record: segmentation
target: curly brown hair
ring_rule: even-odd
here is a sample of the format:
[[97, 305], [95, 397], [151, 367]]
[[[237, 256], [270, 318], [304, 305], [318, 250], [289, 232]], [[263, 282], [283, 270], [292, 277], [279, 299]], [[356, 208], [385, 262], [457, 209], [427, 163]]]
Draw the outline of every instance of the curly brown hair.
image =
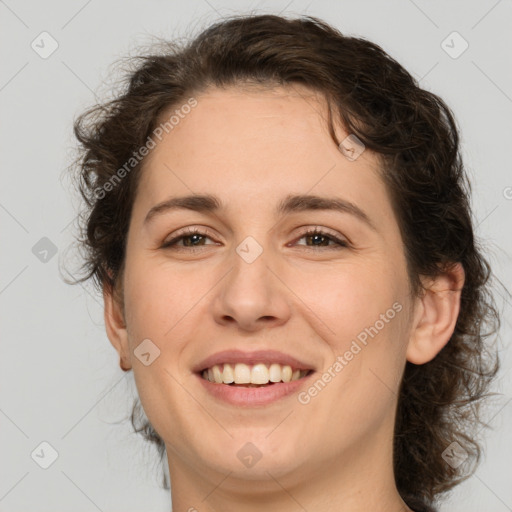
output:
[[[436, 276], [452, 263], [461, 261], [465, 274], [458, 319], [451, 339], [432, 361], [422, 365], [406, 363], [399, 394], [394, 435], [394, 470], [397, 489], [408, 506], [430, 506], [439, 496], [473, 474], [481, 458], [481, 448], [476, 439], [478, 424], [483, 424], [480, 404], [500, 366], [499, 357], [486, 350], [484, 339], [498, 331], [501, 322], [490, 288], [491, 271], [475, 238], [470, 207], [471, 188], [460, 155], [458, 130], [452, 112], [440, 97], [419, 87], [418, 82], [379, 46], [362, 38], [345, 36], [322, 20], [309, 16], [292, 19], [274, 15], [238, 15], [213, 24], [190, 42], [179, 44], [166, 42], [151, 53], [135, 57], [120, 96], [90, 108], [77, 119], [74, 127], [81, 153], [75, 164], [78, 187], [86, 203], [78, 243], [85, 249], [82, 282], [92, 277], [99, 289], [105, 286], [116, 293], [122, 280], [125, 246], [132, 208], [144, 159], [136, 162], [113, 187], [112, 179], [148, 140], [164, 113], [210, 87], [248, 86], [252, 84], [267, 86], [302, 84], [323, 94], [329, 105], [329, 130], [334, 141], [339, 144], [331, 122], [335, 115], [348, 133], [354, 134], [382, 160], [381, 171], [404, 241], [411, 291], [418, 296], [423, 292], [420, 276]], [[164, 443], [148, 421], [137, 398], [130, 417], [134, 429], [156, 445], [162, 459], [165, 451]], [[447, 463], [442, 453], [456, 440], [467, 453], [467, 462], [459, 466]], [[473, 461], [472, 471], [462, 471]], [[163, 487], [170, 488], [164, 475]]]

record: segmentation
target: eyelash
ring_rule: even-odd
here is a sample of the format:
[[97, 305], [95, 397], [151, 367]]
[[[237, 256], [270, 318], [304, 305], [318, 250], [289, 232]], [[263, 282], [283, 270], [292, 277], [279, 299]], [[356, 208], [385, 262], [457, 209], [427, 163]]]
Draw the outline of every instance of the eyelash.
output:
[[[169, 249], [173, 250], [197, 252], [201, 246], [191, 247], [177, 246], [177, 242], [189, 237], [196, 235], [198, 235], [209, 238], [212, 238], [208, 230], [201, 231], [196, 228], [187, 228], [185, 231], [172, 239], [164, 243], [161, 247], [163, 249]], [[349, 248], [350, 244], [345, 240], [339, 238], [331, 233], [320, 229], [317, 227], [301, 234], [296, 240], [299, 240], [305, 237], [319, 235], [334, 241], [339, 247], [319, 246], [315, 246], [323, 249], [332, 250], [339, 250]], [[305, 246], [305, 247], [314, 251], [318, 250], [313, 246]]]

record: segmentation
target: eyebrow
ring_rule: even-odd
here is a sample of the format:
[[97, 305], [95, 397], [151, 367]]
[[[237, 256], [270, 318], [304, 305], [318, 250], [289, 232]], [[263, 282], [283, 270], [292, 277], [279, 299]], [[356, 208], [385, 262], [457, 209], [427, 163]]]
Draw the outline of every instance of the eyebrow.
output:
[[[353, 203], [345, 199], [312, 195], [287, 195], [277, 206], [275, 212], [277, 216], [293, 213], [316, 210], [336, 211], [337, 212], [351, 214], [366, 224], [373, 230], [377, 232], [377, 228], [369, 217], [363, 210]], [[203, 195], [192, 194], [194, 195], [174, 197], [157, 204], [150, 209], [145, 217], [144, 224], [148, 222], [156, 216], [165, 212], [181, 209], [185, 209], [205, 213], [214, 213], [225, 208], [222, 202], [217, 196], [207, 194]]]

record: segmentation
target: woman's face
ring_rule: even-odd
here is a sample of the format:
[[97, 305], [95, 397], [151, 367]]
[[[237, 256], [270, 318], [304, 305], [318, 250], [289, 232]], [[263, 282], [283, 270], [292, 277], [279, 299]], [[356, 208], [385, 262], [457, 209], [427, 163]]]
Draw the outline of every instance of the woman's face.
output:
[[[142, 403], [149, 420], [166, 444], [171, 472], [195, 471], [217, 483], [219, 473], [249, 480], [268, 479], [268, 473], [283, 483], [338, 474], [343, 466], [348, 478], [389, 469], [398, 388], [405, 364], [411, 306], [403, 244], [386, 190], [378, 174], [376, 155], [353, 144], [354, 153], [339, 150], [327, 133], [327, 108], [322, 98], [302, 86], [269, 90], [211, 89], [196, 97], [197, 103], [150, 152], [141, 176], [128, 233], [124, 279], [124, 316], [126, 328], [121, 347], [131, 364]], [[221, 355], [218, 364], [244, 362], [270, 364], [297, 360], [291, 366], [315, 371], [291, 384], [271, 384], [264, 387], [236, 386], [206, 382], [197, 370], [211, 365], [206, 360], [222, 351], [239, 351], [243, 354]], [[215, 209], [206, 201], [172, 209], [166, 202], [189, 195], [214, 196], [220, 205]], [[266, 378], [263, 368], [249, 365], [249, 371]], [[349, 135], [338, 128], [339, 141]], [[173, 246], [164, 244], [182, 235]], [[331, 200], [338, 200], [339, 208], [332, 208]], [[315, 228], [323, 233], [304, 235]], [[248, 369], [239, 365], [240, 377]], [[269, 352], [251, 358], [255, 351]]]

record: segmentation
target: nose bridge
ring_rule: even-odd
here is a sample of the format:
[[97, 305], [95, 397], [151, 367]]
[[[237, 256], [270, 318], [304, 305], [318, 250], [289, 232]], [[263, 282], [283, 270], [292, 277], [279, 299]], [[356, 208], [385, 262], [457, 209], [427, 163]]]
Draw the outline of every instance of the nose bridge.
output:
[[289, 314], [286, 296], [282, 286], [270, 269], [272, 265], [270, 261], [271, 249], [261, 235], [257, 235], [259, 240], [254, 236], [248, 235], [234, 249], [230, 262], [231, 269], [222, 281], [214, 305], [214, 314], [218, 322], [235, 321], [242, 328], [251, 330], [256, 329], [263, 321], [266, 325], [269, 320], [280, 323], [286, 320]]
[[240, 306], [244, 301], [248, 304], [253, 303], [255, 307], [257, 304], [262, 305], [270, 297], [271, 293], [270, 288], [276, 283], [271, 283], [269, 277], [270, 272], [267, 267], [270, 249], [261, 236], [257, 237], [261, 240], [261, 244], [254, 236], [250, 235], [244, 238], [235, 248], [234, 254], [232, 256], [232, 262], [233, 268], [227, 280], [226, 285], [233, 299], [237, 298], [237, 302]]

